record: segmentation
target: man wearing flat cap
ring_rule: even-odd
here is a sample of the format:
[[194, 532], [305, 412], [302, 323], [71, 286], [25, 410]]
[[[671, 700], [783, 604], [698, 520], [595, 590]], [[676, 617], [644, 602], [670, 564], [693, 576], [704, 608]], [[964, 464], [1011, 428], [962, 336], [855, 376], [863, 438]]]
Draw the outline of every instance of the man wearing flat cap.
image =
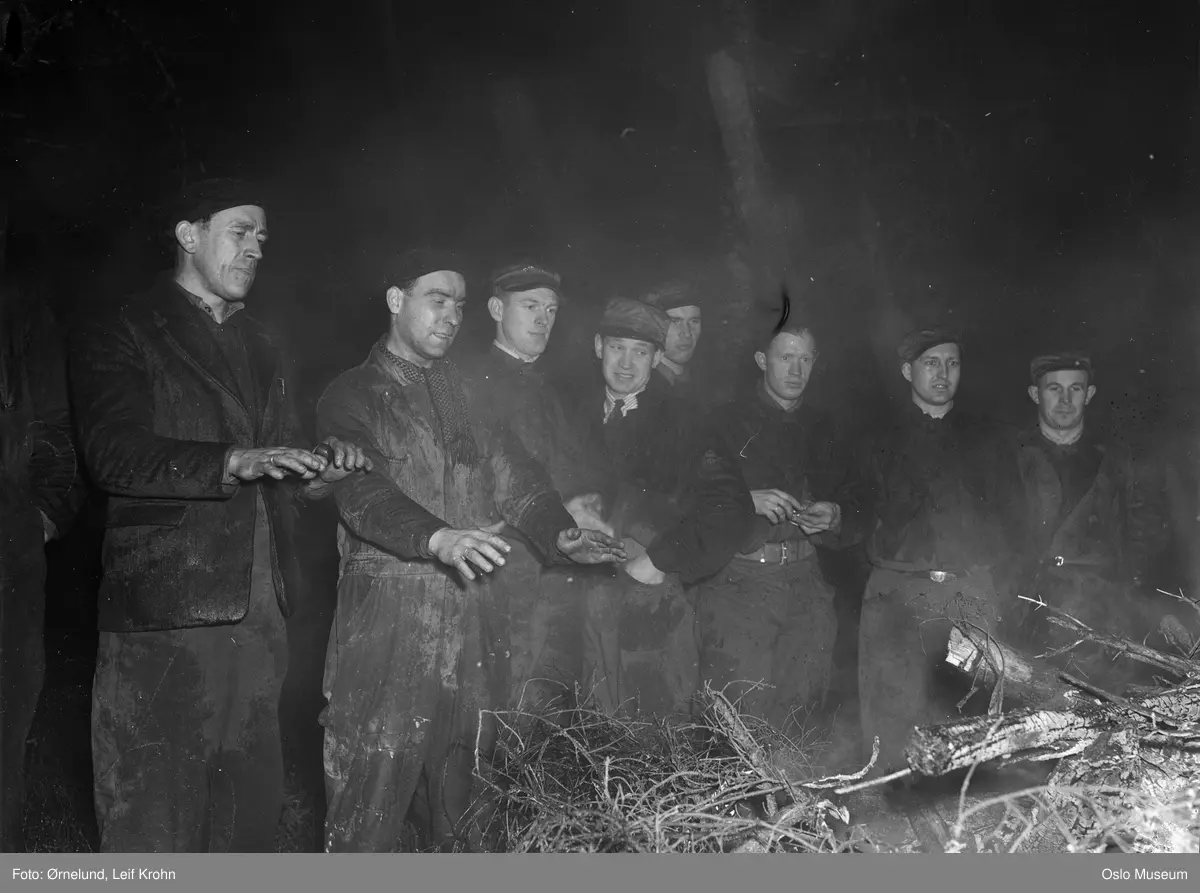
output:
[[[911, 387], [899, 421], [877, 437], [868, 451], [864, 503], [866, 553], [872, 567], [863, 599], [859, 643], [859, 696], [865, 753], [870, 754], [873, 736], [880, 737], [879, 773], [905, 768], [903, 753], [913, 726], [949, 719], [968, 690], [945, 683], [940, 669], [953, 619], [963, 619], [993, 633], [1007, 605], [1004, 570], [1013, 561], [1019, 486], [1014, 459], [999, 426], [956, 405], [963, 351], [959, 335], [942, 327], [911, 332], [899, 346], [900, 371]], [[977, 705], [986, 712], [987, 697], [980, 697]]]
[[603, 707], [612, 711], [622, 704], [656, 717], [688, 710], [699, 679], [699, 657], [695, 626], [695, 584], [725, 566], [746, 538], [755, 510], [739, 468], [720, 437], [685, 403], [666, 397], [664, 383], [652, 379], [654, 367], [660, 362], [669, 325], [666, 313], [644, 302], [618, 297], [608, 303], [593, 342], [600, 365], [600, 380], [578, 405], [591, 440], [604, 445], [613, 474], [607, 492], [616, 494], [606, 519], [625, 543], [630, 558], [608, 587], [588, 591], [585, 643], [588, 680]]
[[467, 294], [462, 262], [453, 254], [419, 248], [398, 256], [387, 270], [385, 297], [391, 323], [362, 363], [332, 381], [317, 408], [319, 433], [360, 442], [378, 471], [352, 480], [334, 495], [340, 515], [338, 608], [328, 647], [324, 688], [329, 703], [323, 714], [327, 796], [326, 851], [396, 851], [406, 846], [406, 821], [415, 825], [422, 846], [452, 847], [471, 802], [472, 771], [477, 747], [486, 752], [494, 739], [494, 724], [480, 720], [480, 710], [502, 709], [509, 697], [509, 639], [503, 587], [489, 587], [489, 575], [506, 564], [513, 547], [501, 534], [513, 528], [547, 565], [612, 563], [625, 557], [620, 542], [598, 531], [578, 527], [542, 466], [528, 455], [503, 418], [486, 421], [470, 410], [479, 403], [446, 355], [458, 334]]
[[672, 396], [699, 404], [701, 395], [690, 365], [700, 340], [702, 325], [702, 300], [697, 284], [684, 279], [672, 279], [661, 284], [643, 296], [645, 302], [663, 311], [669, 320], [661, 360], [654, 370], [669, 387], [668, 393]]
[[[1157, 618], [1148, 617], [1150, 606], [1138, 600], [1135, 589], [1147, 575], [1154, 557], [1165, 547], [1167, 529], [1159, 501], [1148, 497], [1144, 484], [1135, 479], [1134, 465], [1128, 447], [1085, 424], [1087, 409], [1096, 394], [1095, 373], [1090, 358], [1076, 351], [1038, 356], [1031, 361], [1028, 393], [1037, 408], [1038, 424], [1019, 435], [1017, 456], [1025, 500], [1025, 562], [1021, 592], [1075, 617], [1087, 625], [1138, 640], [1155, 628]], [[1129, 680], [1137, 666], [1128, 660], [1112, 660], [1110, 653], [1093, 643], [1086, 643], [1054, 659], [1103, 687]], [[1022, 628], [1029, 645], [1043, 651], [1070, 645], [1076, 638], [1045, 620], [1045, 613], [1022, 602]]]
[[[497, 328], [489, 351], [460, 360], [467, 389], [473, 396], [472, 410], [484, 424], [506, 423], [528, 452], [547, 472], [578, 526], [613, 533], [602, 520], [605, 472], [597, 452], [580, 437], [540, 359], [546, 349], [559, 311], [562, 286], [559, 274], [536, 262], [518, 262], [495, 272], [487, 308]], [[503, 535], [515, 545], [504, 567], [494, 572], [492, 586], [503, 588], [508, 606], [511, 643], [511, 702], [525, 707], [546, 702], [573, 690], [582, 672], [582, 614], [585, 585], [598, 573], [575, 566], [545, 566], [521, 533], [509, 527]]]
[[261, 199], [243, 182], [216, 180], [195, 184], [169, 209], [176, 265], [148, 291], [77, 328], [71, 370], [81, 452], [93, 482], [109, 495], [99, 605], [100, 638], [93, 695], [92, 736], [96, 807], [103, 851], [273, 851], [285, 792], [278, 710], [288, 657], [285, 618], [294, 610], [299, 570], [289, 535], [301, 506], [324, 495], [371, 464], [351, 442], [328, 439], [329, 457], [314, 454], [299, 424], [291, 368], [275, 334], [245, 308], [267, 242], [266, 215]]

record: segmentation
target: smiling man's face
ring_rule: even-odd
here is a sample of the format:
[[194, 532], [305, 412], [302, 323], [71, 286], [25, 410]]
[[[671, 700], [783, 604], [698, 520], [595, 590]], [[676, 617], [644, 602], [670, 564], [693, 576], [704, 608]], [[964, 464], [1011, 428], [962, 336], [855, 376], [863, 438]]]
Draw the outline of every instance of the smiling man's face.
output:
[[404, 357], [420, 365], [426, 365], [444, 356], [452, 345], [462, 321], [466, 294], [465, 278], [459, 273], [451, 271], [437, 271], [420, 276], [406, 291], [396, 287], [389, 288], [387, 295], [388, 307], [392, 314], [392, 341], [402, 348]]

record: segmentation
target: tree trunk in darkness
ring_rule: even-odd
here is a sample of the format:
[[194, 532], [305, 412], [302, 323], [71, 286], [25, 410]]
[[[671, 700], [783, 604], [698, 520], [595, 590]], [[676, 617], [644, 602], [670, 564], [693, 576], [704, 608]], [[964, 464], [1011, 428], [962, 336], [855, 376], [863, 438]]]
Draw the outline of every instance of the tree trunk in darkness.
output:
[[749, 340], [768, 331], [779, 321], [782, 305], [781, 293], [786, 287], [793, 317], [803, 315], [807, 296], [797, 272], [791, 247], [798, 237], [799, 210], [793, 199], [776, 195], [761, 143], [745, 69], [730, 50], [721, 50], [711, 55], [706, 62], [709, 92], [731, 174], [733, 203], [741, 232], [731, 267], [735, 284], [721, 324], [730, 334], [722, 339], [721, 348], [733, 355], [719, 358], [729, 364], [752, 349]]

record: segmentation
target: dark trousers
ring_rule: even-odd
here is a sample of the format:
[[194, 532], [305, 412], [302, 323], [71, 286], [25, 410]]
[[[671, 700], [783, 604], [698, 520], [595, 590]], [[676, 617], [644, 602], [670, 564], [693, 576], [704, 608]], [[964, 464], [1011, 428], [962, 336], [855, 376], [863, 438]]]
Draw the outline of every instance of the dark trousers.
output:
[[[925, 575], [875, 568], [869, 579], [863, 601], [859, 645], [859, 693], [864, 755], [869, 758], [874, 735], [880, 738], [880, 756], [876, 768], [879, 774], [906, 768], [903, 754], [914, 726], [943, 722], [958, 715], [957, 705], [970, 689], [970, 683], [944, 663], [953, 619], [965, 619], [995, 635], [1002, 603], [986, 570], [973, 571], [969, 577], [936, 584]], [[988, 693], [983, 690], [975, 694], [963, 714], [987, 713]]]
[[256, 541], [249, 610], [239, 624], [181, 630], [129, 633], [101, 632], [93, 691], [92, 743], [96, 808], [103, 852], [274, 852], [284, 797], [284, 772], [278, 713], [279, 697], [287, 667], [287, 629], [278, 605], [270, 567], [269, 534], [262, 523]]
[[518, 541], [505, 565], [492, 576], [491, 587], [503, 589], [509, 607], [511, 704], [526, 709], [572, 692], [582, 673], [582, 639], [583, 605], [586, 577], [594, 574], [589, 567], [545, 567]]
[[653, 586], [640, 583], [621, 570], [588, 585], [584, 649], [586, 683], [601, 709], [611, 714], [619, 710], [656, 718], [690, 711], [699, 680], [699, 645], [696, 633], [694, 591], [686, 591], [675, 575], [668, 575], [662, 583]]
[[740, 698], [741, 711], [765, 719], [779, 730], [804, 719], [803, 711], [822, 708], [829, 685], [837, 623], [833, 589], [825, 581], [814, 555], [787, 565], [768, 565], [735, 558], [727, 567], [700, 587], [699, 609], [701, 677], [732, 700]]
[[45, 673], [44, 627], [46, 570], [42, 527], [36, 512], [17, 512], [6, 506], [8, 516], [0, 519], [3, 555], [0, 559], [0, 852], [18, 852], [24, 849], [22, 830], [25, 783], [25, 745], [33, 720]]

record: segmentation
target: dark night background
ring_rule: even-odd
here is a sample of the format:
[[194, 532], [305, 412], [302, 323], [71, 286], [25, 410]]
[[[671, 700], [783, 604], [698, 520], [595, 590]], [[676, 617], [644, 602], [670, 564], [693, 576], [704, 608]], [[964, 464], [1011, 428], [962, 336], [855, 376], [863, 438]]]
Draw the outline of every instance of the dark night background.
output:
[[[61, 322], [144, 286], [164, 260], [150, 237], [155, 200], [190, 177], [238, 172], [265, 180], [271, 238], [251, 301], [288, 332], [302, 360], [309, 399], [338, 372], [359, 362], [385, 323], [380, 257], [420, 239], [449, 243], [478, 259], [480, 273], [514, 254], [538, 256], [562, 270], [570, 302], [560, 319], [549, 357], [567, 374], [579, 374], [591, 318], [611, 294], [636, 292], [682, 270], [703, 276], [716, 302], [730, 294], [728, 312], [708, 311], [698, 359], [718, 382], [745, 371], [750, 354], [731, 349], [778, 304], [778, 287], [738, 288], [748, 239], [705, 72], [705, 58], [724, 47], [745, 70], [773, 200], [793, 203], [784, 241], [792, 280], [805, 283], [796, 305], [817, 324], [823, 356], [813, 395], [853, 420], [868, 420], [898, 383], [892, 344], [904, 326], [942, 316], [964, 328], [969, 340], [960, 399], [1020, 421], [1033, 418], [1025, 392], [1028, 358], [1053, 346], [1089, 349], [1099, 365], [1097, 416], [1191, 487], [1178, 516], [1195, 518], [1190, 415], [1195, 393], [1196, 196], [1200, 185], [1200, 5], [1194, 2], [864, 0], [635, 0], [489, 3], [192, 3], [0, 0], [8, 28], [0, 68], [0, 167], [8, 269], [51, 300]], [[70, 538], [51, 547], [58, 569], [47, 622], [56, 629], [88, 630], [98, 507]], [[471, 350], [492, 335], [479, 299], [454, 350]], [[317, 632], [296, 638], [317, 673], [325, 645]], [[328, 562], [317, 562], [313, 589], [330, 586]], [[301, 702], [317, 683], [296, 671]], [[315, 551], [334, 549], [323, 527]], [[88, 771], [87, 754], [64, 756]]]

